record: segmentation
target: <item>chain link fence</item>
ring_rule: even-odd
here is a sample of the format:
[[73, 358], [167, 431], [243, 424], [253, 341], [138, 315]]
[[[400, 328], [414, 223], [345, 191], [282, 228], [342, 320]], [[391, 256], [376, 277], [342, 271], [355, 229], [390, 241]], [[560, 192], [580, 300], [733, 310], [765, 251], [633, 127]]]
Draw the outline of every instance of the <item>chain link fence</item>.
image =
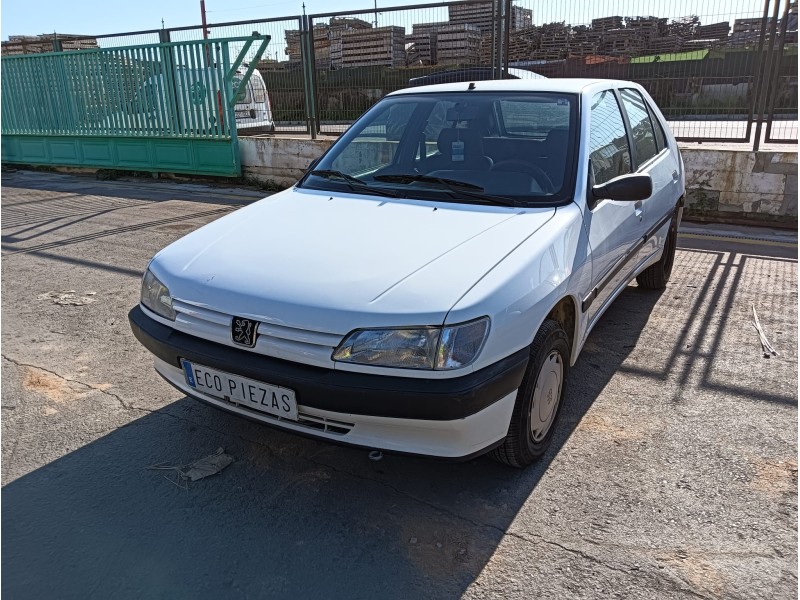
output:
[[[642, 0], [555, 3], [542, 0], [465, 0], [423, 4], [207, 24], [204, 31], [207, 38], [242, 37], [257, 33], [271, 36], [272, 41], [257, 67], [266, 85], [278, 133], [339, 134], [379, 99], [395, 90], [422, 83], [491, 78], [568, 77], [611, 78], [637, 81], [647, 89], [663, 111], [677, 137], [685, 141], [717, 141], [747, 143], [793, 143], [797, 141], [797, 0], [716, 0], [710, 3], [692, 3], [682, 0], [667, 3]], [[44, 40], [13, 39], [3, 43], [4, 54], [107, 47], [203, 39], [203, 25], [98, 36], [58, 36]]]

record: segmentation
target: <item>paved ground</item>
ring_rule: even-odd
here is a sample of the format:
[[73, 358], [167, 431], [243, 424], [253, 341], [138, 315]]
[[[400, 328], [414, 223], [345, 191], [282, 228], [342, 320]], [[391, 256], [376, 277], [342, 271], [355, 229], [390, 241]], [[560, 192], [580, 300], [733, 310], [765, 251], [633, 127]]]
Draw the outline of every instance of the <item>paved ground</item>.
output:
[[[2, 591], [9, 598], [415, 598], [791, 598], [797, 595], [797, 251], [790, 238], [763, 231], [688, 228], [681, 241], [673, 280], [663, 294], [629, 287], [599, 323], [572, 374], [564, 417], [550, 453], [536, 466], [522, 472], [484, 459], [458, 464], [390, 456], [372, 463], [365, 452], [299, 438], [222, 413], [182, 396], [154, 375], [149, 355], [133, 340], [125, 314], [138, 301], [139, 277], [149, 258], [168, 242], [252, 199], [252, 192], [146, 182], [100, 182], [86, 178], [21, 172], [2, 175]], [[187, 463], [221, 446], [237, 460], [221, 474], [180, 489], [147, 466], [162, 462]], [[752, 304], [779, 356], [764, 359], [752, 321]], [[69, 291], [77, 305], [58, 305], [48, 293]], [[731, 232], [768, 241], [728, 239]]]

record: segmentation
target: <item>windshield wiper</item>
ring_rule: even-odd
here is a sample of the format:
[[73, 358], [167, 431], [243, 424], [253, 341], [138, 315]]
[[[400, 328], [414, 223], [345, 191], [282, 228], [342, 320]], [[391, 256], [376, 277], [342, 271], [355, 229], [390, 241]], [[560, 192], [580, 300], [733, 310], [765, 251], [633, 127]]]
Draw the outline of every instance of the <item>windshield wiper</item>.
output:
[[405, 184], [414, 182], [437, 183], [446, 186], [460, 187], [483, 192], [484, 188], [478, 185], [458, 180], [417, 174], [391, 174], [387, 175], [375, 175], [374, 180]]
[[474, 198], [505, 206], [516, 206], [516, 202], [512, 199], [500, 196], [484, 193], [484, 188], [478, 185], [453, 179], [430, 176], [419, 174], [393, 174], [389, 175], [377, 175], [372, 179], [392, 183], [409, 184], [414, 182], [429, 183], [437, 184], [447, 188], [452, 192]]
[[382, 189], [372, 187], [361, 179], [336, 170], [314, 170], [309, 174], [331, 180], [339, 180], [343, 182], [354, 192], [360, 192], [391, 197], [400, 197], [397, 193]]

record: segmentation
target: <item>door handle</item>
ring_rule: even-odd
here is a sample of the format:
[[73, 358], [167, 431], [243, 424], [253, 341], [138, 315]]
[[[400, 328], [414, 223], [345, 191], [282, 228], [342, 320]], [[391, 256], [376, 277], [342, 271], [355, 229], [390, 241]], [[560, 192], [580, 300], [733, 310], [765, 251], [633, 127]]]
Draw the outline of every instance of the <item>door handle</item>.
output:
[[641, 201], [637, 201], [634, 205], [634, 210], [635, 216], [639, 218], [640, 222], [642, 220], [643, 216], [642, 202]]
[[675, 170], [672, 172], [672, 176], [673, 180], [677, 181], [679, 178], [679, 174], [677, 170]]

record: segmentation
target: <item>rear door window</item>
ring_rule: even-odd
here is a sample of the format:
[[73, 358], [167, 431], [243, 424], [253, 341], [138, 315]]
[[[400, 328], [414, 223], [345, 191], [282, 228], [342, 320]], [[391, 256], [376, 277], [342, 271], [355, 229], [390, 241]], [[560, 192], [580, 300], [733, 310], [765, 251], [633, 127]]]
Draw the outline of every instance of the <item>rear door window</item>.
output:
[[645, 101], [639, 92], [633, 89], [621, 89], [621, 100], [629, 119], [634, 145], [634, 154], [638, 166], [654, 157], [659, 152], [656, 142], [655, 133]]
[[652, 123], [653, 123], [656, 137], [656, 141], [658, 146], [658, 150], [660, 151], [668, 147], [665, 133], [660, 121], [656, 115], [651, 104], [647, 104], [649, 110]]
[[251, 77], [250, 84], [252, 86], [253, 98], [254, 103], [266, 103], [266, 87], [264, 82], [261, 78]]

